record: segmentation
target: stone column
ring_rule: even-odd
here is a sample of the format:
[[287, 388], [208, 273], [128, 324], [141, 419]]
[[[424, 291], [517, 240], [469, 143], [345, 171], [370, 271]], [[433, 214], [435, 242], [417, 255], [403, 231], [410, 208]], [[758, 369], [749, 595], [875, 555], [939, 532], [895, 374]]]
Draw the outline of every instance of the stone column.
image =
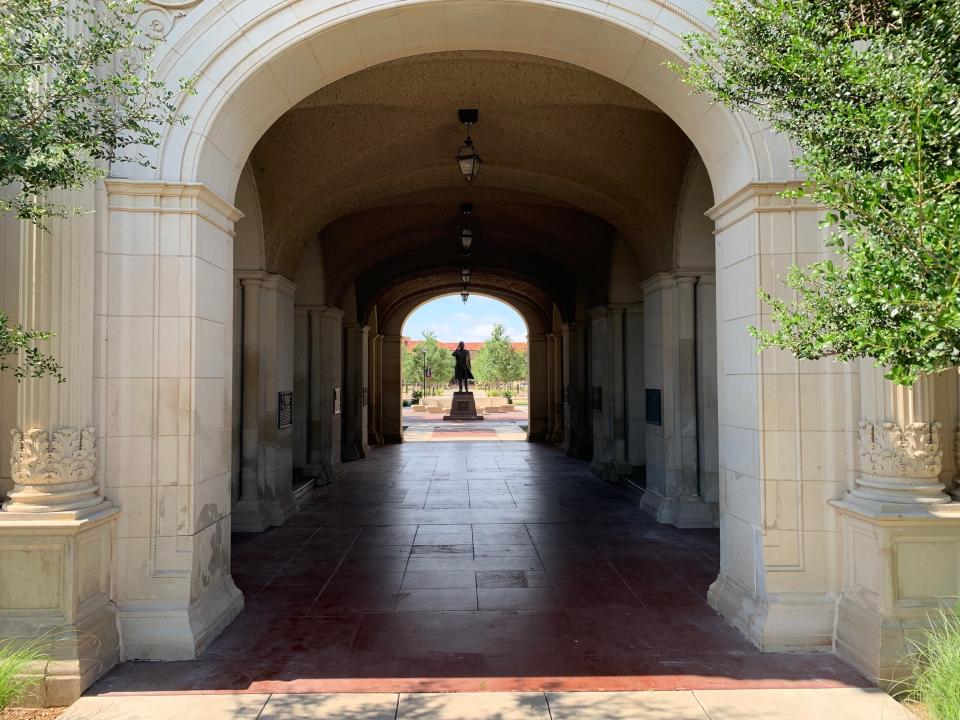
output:
[[625, 453], [625, 401], [623, 339], [624, 311], [623, 307], [598, 307], [591, 310], [591, 327], [593, 418], [593, 457], [590, 468], [599, 476], [612, 481], [620, 474], [628, 472]]
[[589, 459], [592, 453], [591, 422], [586, 377], [586, 329], [583, 324], [573, 323], [566, 323], [562, 326], [563, 356], [565, 442], [567, 455], [582, 459]]
[[646, 387], [659, 392], [661, 416], [659, 424], [647, 417], [646, 428], [646, 489], [640, 505], [662, 522], [681, 527], [711, 527], [717, 524], [718, 504], [705, 502], [700, 492], [697, 399], [698, 391], [695, 300], [697, 276], [659, 274], [645, 282], [644, 316]]
[[239, 273], [243, 293], [241, 477], [241, 495], [233, 510], [233, 529], [242, 532], [260, 532], [268, 527], [282, 525], [296, 509], [292, 488], [293, 456], [293, 423], [280, 424], [278, 413], [279, 393], [293, 391], [293, 284], [278, 275], [258, 272]]
[[342, 459], [346, 461], [355, 460], [365, 457], [369, 450], [367, 438], [367, 420], [368, 326], [355, 323], [349, 323], [344, 326], [345, 369], [344, 386], [344, 435], [342, 441]]
[[528, 409], [529, 414], [528, 427], [528, 442], [545, 442], [547, 438], [547, 386], [548, 382], [547, 371], [548, 362], [547, 357], [547, 340], [544, 334], [529, 334], [528, 339], [529, 392]]
[[788, 185], [780, 183], [751, 183], [724, 200], [707, 213], [715, 221], [716, 315], [718, 358], [718, 411], [721, 557], [719, 577], [707, 593], [710, 604], [758, 646], [766, 650], [829, 650], [833, 647], [836, 615], [838, 538], [835, 517], [827, 502], [845, 490], [850, 459], [854, 375], [850, 366], [830, 360], [800, 361], [786, 353], [769, 349], [760, 353], [747, 328], [767, 325], [769, 308], [756, 297], [760, 287], [790, 302], [793, 292], [779, 280], [792, 264], [804, 265], [830, 256], [819, 224], [824, 212], [809, 203], [779, 196]]
[[243, 608], [243, 598], [230, 576], [231, 480], [233, 297], [233, 227], [240, 211], [199, 183], [106, 180], [108, 198], [97, 245], [97, 323], [95, 334], [102, 359], [95, 402], [104, 432], [104, 480], [108, 495], [123, 508], [117, 530], [116, 592], [124, 658], [178, 660], [195, 658]]
[[626, 440], [626, 462], [630, 467], [630, 474], [638, 480], [645, 463], [645, 383], [643, 321], [643, 303], [633, 303], [625, 307], [624, 356], [624, 369], [626, 386], [625, 407], [626, 428], [624, 433]]
[[368, 337], [368, 364], [367, 413], [368, 441], [375, 444], [382, 444], [379, 413], [380, 404], [380, 394], [379, 390], [381, 367], [380, 363], [381, 335], [373, 334]]
[[563, 346], [562, 335], [550, 334], [547, 339], [552, 350], [550, 355], [551, 369], [551, 380], [552, 386], [551, 399], [553, 411], [552, 415], [553, 419], [548, 442], [559, 444], [564, 443], [564, 390], [563, 367]]
[[[17, 426], [10, 431], [13, 487], [0, 513], [0, 638], [35, 637], [51, 630], [57, 638], [36, 700], [46, 705], [67, 705], [118, 661], [120, 645], [116, 624], [112, 572], [119, 509], [103, 497], [98, 479], [101, 444], [96, 441], [93, 398], [94, 366], [94, 285], [95, 241], [92, 215], [49, 221], [49, 233], [27, 223], [5, 226], [19, 232], [19, 321], [29, 328], [54, 331], [54, 339], [38, 345], [62, 363], [65, 384], [49, 377], [23, 379], [17, 389]], [[97, 199], [92, 190], [58, 193], [56, 200], [68, 205], [94, 206]]]
[[960, 592], [960, 504], [951, 502], [941, 481], [943, 428], [936, 407], [938, 377], [921, 377], [912, 388], [897, 386], [883, 378], [883, 371], [866, 360], [860, 362], [860, 385], [861, 411], [857, 443], [859, 472], [855, 475], [852, 489], [844, 499], [833, 503], [837, 510], [841, 534], [841, 595], [837, 609], [836, 651], [877, 683], [888, 685], [910, 674], [906, 660], [920, 636], [919, 629], [935, 621], [940, 607], [953, 604]]
[[342, 398], [342, 323], [343, 311], [337, 308], [324, 306], [310, 309], [310, 371], [311, 431], [310, 436], [311, 464], [321, 466], [326, 477], [335, 478], [341, 470]]
[[381, 355], [382, 365], [381, 407], [382, 419], [382, 430], [385, 443], [403, 443], [401, 402], [400, 398], [402, 377], [401, 358], [401, 347], [402, 337], [393, 335], [383, 335], [382, 340], [382, 351]]
[[547, 413], [546, 442], [553, 442], [556, 436], [558, 423], [560, 422], [559, 403], [560, 382], [557, 373], [557, 356], [558, 350], [556, 336], [552, 333], [545, 334], [546, 342], [546, 391]]

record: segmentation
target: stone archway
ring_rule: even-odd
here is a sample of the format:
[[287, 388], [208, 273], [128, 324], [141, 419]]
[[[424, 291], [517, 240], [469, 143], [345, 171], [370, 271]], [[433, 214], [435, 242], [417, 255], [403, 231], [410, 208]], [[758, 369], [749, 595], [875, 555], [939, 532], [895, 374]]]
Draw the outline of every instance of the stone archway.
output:
[[[250, 151], [269, 126], [302, 98], [341, 77], [388, 60], [437, 51], [474, 49], [518, 52], [560, 60], [594, 71], [639, 93], [663, 110], [687, 135], [703, 159], [713, 189], [716, 256], [722, 563], [710, 602], [761, 648], [828, 648], [832, 642], [837, 580], [830, 570], [838, 543], [826, 502], [845, 488], [844, 467], [836, 448], [845, 446], [847, 427], [835, 419], [823, 420], [817, 397], [847, 397], [848, 378], [818, 365], [803, 369], [779, 356], [756, 358], [744, 328], [763, 319], [755, 290], [774, 287], [774, 269], [797, 259], [799, 249], [815, 247], [817, 211], [776, 196], [794, 180], [789, 142], [688, 92], [662, 61], [681, 60], [681, 33], [706, 27], [706, 20], [666, 2], [643, 3], [635, 9], [591, 2], [557, 5], [524, 0], [387, 3], [361, 10], [327, 0], [303, 0], [293, 3], [198, 4], [173, 24], [157, 66], [162, 78], [198, 75], [197, 94], [185, 99], [181, 109], [191, 120], [165, 134], [154, 171], [118, 166], [106, 184], [108, 217], [98, 249], [97, 307], [101, 313], [92, 344], [104, 349], [109, 338], [110, 360], [94, 371], [94, 383], [74, 389], [75, 423], [99, 428], [103, 490], [123, 508], [118, 522], [116, 598], [125, 656], [148, 659], [191, 658], [229, 623], [243, 604], [230, 576], [230, 412], [233, 402], [229, 359], [236, 187]], [[328, 337], [342, 337], [342, 309], [318, 305], [310, 309]], [[815, 468], [819, 498], [805, 490], [811, 452], [834, 459]], [[789, 418], [770, 410], [770, 398], [795, 397]], [[340, 378], [338, 372], [320, 379], [331, 394]]]
[[[730, 422], [721, 426], [720, 475], [725, 478], [728, 496], [722, 520], [724, 563], [714, 596], [715, 605], [757, 643], [769, 647], [811, 647], [828, 644], [832, 619], [831, 580], [822, 575], [820, 559], [808, 563], [807, 541], [827, 554], [823, 533], [806, 534], [802, 527], [767, 534], [763, 510], [768, 492], [794, 494], [789, 479], [777, 490], [762, 481], [771, 461], [759, 450], [765, 427], [762, 401], [768, 369], [751, 357], [753, 348], [742, 332], [759, 312], [755, 296], [757, 269], [764, 263], [767, 226], [756, 227], [752, 215], [769, 211], [813, 219], [816, 213], [775, 199], [776, 191], [793, 178], [788, 142], [689, 93], [662, 61], [682, 58], [679, 48], [681, 32], [704, 27], [704, 21], [667, 3], [647, 4], [640, 10], [599, 13], [591, 6], [555, 6], [529, 2], [449, 2], [378, 7], [358, 13], [317, 0], [281, 8], [198, 6], [170, 33], [168, 50], [159, 61], [161, 75], [172, 77], [199, 72], [198, 92], [181, 106], [192, 120], [166, 134], [158, 158], [158, 182], [124, 184], [133, 195], [162, 196], [169, 184], [202, 182], [201, 196], [232, 199], [244, 161], [259, 137], [287, 109], [321, 85], [378, 62], [430, 51], [473, 48], [520, 51], [571, 62], [610, 77], [649, 98], [684, 130], [704, 160], [716, 198], [718, 323], [721, 366], [720, 416]], [[229, 223], [197, 225], [197, 260], [229, 242]], [[225, 621], [233, 611], [223, 605], [228, 593], [218, 601], [208, 594], [187, 604], [209, 603], [213, 625]], [[131, 655], [153, 656], [153, 651], [130, 642]], [[775, 620], [781, 607], [789, 618], [803, 617], [802, 623]], [[127, 204], [119, 191], [112, 201], [119, 211]], [[196, 529], [194, 536], [212, 532], [213, 523]], [[121, 616], [139, 624], [133, 607]], [[201, 470], [191, 482], [203, 484]], [[219, 587], [229, 587], [229, 578], [223, 577]]]

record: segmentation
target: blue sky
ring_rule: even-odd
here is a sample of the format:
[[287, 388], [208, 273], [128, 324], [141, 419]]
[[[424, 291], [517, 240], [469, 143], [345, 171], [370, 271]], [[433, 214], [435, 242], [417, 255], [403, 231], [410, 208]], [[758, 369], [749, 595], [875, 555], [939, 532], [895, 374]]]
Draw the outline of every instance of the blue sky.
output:
[[403, 335], [413, 339], [421, 339], [425, 330], [433, 331], [441, 341], [483, 341], [488, 337], [495, 323], [503, 324], [512, 340], [525, 342], [527, 333], [525, 322], [515, 310], [501, 301], [472, 294], [464, 305], [459, 295], [441, 297], [422, 305], [407, 318], [403, 328]]

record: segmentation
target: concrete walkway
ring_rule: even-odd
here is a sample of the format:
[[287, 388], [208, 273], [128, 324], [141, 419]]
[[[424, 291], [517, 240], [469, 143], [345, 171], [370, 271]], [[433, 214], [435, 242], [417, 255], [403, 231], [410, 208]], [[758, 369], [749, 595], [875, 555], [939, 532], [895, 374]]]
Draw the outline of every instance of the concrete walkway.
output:
[[671, 692], [555, 693], [338, 694], [241, 694], [129, 695], [84, 697], [68, 709], [60, 720], [504, 720], [812, 720], [913, 720], [913, 716], [887, 695], [876, 689], [844, 688], [755, 690], [707, 690]]

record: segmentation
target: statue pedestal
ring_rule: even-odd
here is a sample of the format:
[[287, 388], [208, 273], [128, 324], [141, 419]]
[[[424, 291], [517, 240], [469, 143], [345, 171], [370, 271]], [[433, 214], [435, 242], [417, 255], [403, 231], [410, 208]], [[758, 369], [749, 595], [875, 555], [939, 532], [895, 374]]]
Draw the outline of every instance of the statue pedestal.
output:
[[443, 420], [472, 421], [481, 421], [485, 418], [477, 414], [473, 392], [455, 392], [452, 401], [450, 414], [444, 416]]

